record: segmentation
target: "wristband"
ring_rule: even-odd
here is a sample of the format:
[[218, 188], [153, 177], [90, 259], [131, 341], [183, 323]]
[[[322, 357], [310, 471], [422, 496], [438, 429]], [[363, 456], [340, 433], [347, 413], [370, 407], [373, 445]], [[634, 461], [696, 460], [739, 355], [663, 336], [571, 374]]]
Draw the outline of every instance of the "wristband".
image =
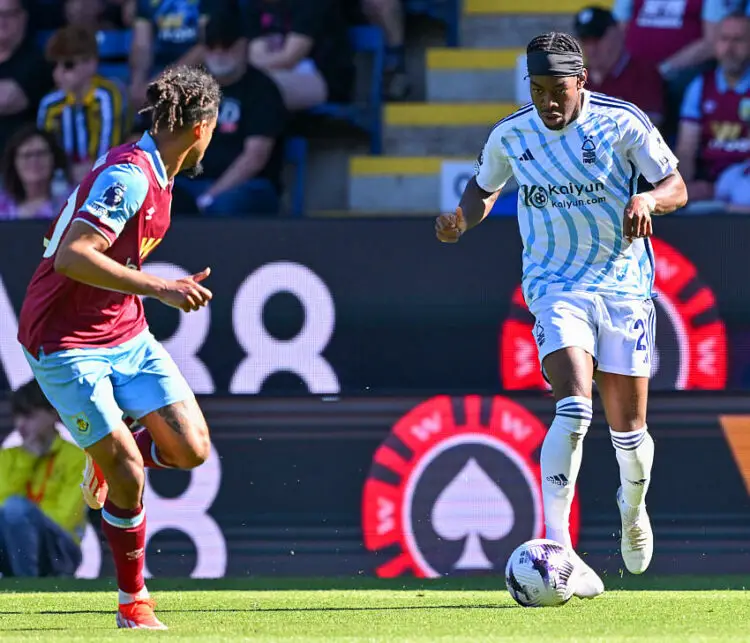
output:
[[649, 213], [654, 213], [657, 206], [656, 199], [651, 194], [647, 193], [639, 193], [635, 196], [638, 196], [646, 200], [649, 208]]

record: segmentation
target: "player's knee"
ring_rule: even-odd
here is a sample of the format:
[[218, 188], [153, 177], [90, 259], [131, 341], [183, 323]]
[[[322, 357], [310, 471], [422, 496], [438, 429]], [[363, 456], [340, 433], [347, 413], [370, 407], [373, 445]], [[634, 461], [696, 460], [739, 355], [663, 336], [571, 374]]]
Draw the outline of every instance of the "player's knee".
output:
[[191, 438], [185, 442], [176, 454], [173, 454], [171, 461], [177, 468], [184, 469], [193, 469], [203, 464], [209, 457], [211, 448], [209, 435], [207, 428], [204, 426], [199, 430], [190, 431]]
[[580, 397], [591, 398], [592, 392], [593, 361], [590, 355], [582, 349], [562, 349], [549, 354], [543, 359], [543, 368], [551, 384], [557, 400], [569, 397]]
[[592, 395], [592, 387], [591, 382], [587, 382], [585, 378], [580, 376], [577, 371], [569, 371], [571, 372], [561, 371], [549, 376], [555, 396], [559, 399], [571, 397], [581, 397], [590, 399]]
[[617, 432], [629, 432], [636, 431], [643, 428], [646, 423], [646, 419], [638, 412], [635, 411], [631, 413], [624, 413], [619, 417], [610, 422], [610, 427]]

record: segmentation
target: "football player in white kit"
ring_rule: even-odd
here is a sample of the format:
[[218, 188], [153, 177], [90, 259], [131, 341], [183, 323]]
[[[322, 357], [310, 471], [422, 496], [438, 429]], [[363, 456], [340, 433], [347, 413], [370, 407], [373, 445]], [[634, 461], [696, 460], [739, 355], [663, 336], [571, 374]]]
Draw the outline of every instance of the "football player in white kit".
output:
[[[647, 397], [655, 334], [655, 314], [653, 302], [654, 258], [649, 238], [652, 233], [652, 215], [664, 215], [686, 205], [687, 189], [677, 169], [677, 159], [644, 113], [633, 104], [584, 89], [587, 77], [580, 44], [566, 33], [546, 33], [532, 40], [526, 49], [532, 102], [496, 124], [478, 160], [475, 178], [469, 181], [455, 213], [441, 215], [435, 223], [438, 240], [453, 243], [488, 216], [501, 189], [512, 176], [518, 184], [518, 220], [524, 248], [522, 282], [525, 299], [536, 321], [534, 331], [543, 372], [552, 386], [557, 410], [540, 452], [546, 537], [570, 546], [569, 517], [582, 456], [582, 443], [592, 419], [592, 380], [597, 383], [620, 470], [621, 485], [615, 494], [622, 521], [621, 551], [626, 568], [636, 574], [646, 571], [653, 553], [653, 536], [645, 505], [655, 447], [646, 425]], [[579, 558], [575, 595], [591, 598], [605, 591], [600, 577]], [[640, 174], [653, 186], [652, 190], [636, 193]]]

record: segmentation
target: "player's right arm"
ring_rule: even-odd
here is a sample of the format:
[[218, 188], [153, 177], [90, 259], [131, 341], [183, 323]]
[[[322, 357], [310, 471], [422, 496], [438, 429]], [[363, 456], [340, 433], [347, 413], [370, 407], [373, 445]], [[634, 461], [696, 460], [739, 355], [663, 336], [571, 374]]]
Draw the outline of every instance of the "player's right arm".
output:
[[502, 148], [500, 130], [495, 127], [478, 158], [475, 168], [475, 176], [470, 179], [465, 188], [455, 214], [444, 214], [437, 218], [435, 227], [438, 240], [449, 243], [455, 243], [463, 233], [481, 223], [490, 213], [500, 192], [512, 175], [512, 169]]
[[[126, 223], [137, 214], [144, 202], [148, 189], [148, 182], [141, 169], [133, 165], [119, 165], [107, 168], [95, 179], [87, 198], [75, 213], [76, 196], [74, 192], [58, 220], [57, 226], [45, 252], [45, 257], [54, 257], [54, 270], [70, 279], [92, 286], [120, 293], [154, 297], [166, 304], [187, 311], [196, 310], [210, 301], [212, 293], [198, 283], [210, 274], [209, 268], [191, 277], [178, 280], [166, 280], [150, 274], [128, 268], [109, 257], [106, 252], [122, 231]], [[121, 189], [118, 198], [114, 197], [113, 185]], [[71, 217], [73, 221], [67, 231], [63, 231]]]

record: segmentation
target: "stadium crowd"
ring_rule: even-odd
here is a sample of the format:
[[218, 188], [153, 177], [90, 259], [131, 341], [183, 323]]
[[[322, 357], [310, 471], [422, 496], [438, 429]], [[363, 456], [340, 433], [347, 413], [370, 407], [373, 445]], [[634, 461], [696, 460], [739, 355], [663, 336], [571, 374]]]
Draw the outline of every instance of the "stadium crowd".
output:
[[[386, 100], [401, 100], [411, 95], [405, 64], [403, 0], [0, 0], [0, 148], [3, 152], [0, 219], [53, 217], [72, 188], [106, 149], [135, 137], [147, 124], [139, 113], [148, 83], [163, 68], [176, 63], [203, 64], [219, 80], [224, 92], [216, 135], [205, 159], [205, 171], [200, 181], [179, 181], [175, 187], [175, 211], [184, 214], [275, 214], [281, 209], [285, 143], [293, 117], [327, 103], [345, 104], [352, 100], [355, 72], [348, 28], [366, 20], [382, 28], [386, 44], [383, 91]], [[646, 111], [678, 153], [692, 201], [750, 213], [750, 1], [741, 0], [616, 0], [612, 10], [594, 6], [579, 12], [571, 29], [583, 43], [590, 75], [588, 87], [633, 102]], [[108, 40], [117, 32], [131, 35], [129, 51], [120, 58], [100, 58]]]
[[[0, 147], [3, 151], [0, 219], [53, 217], [68, 194], [105, 150], [137, 136], [147, 124], [139, 113], [148, 82], [166, 66], [177, 64], [204, 64], [221, 84], [225, 95], [214, 140], [206, 159], [203, 179], [194, 183], [180, 182], [175, 188], [175, 211], [211, 214], [276, 214], [282, 189], [283, 149], [290, 115], [326, 103], [350, 102], [355, 78], [347, 27], [366, 18], [381, 26], [386, 39], [384, 93], [390, 99], [404, 98], [410, 89], [405, 75], [403, 14], [399, 0], [350, 0], [345, 12], [336, 0], [208, 0], [0, 0]], [[100, 53], [118, 29], [133, 36], [127, 58], [100, 60]]]
[[668, 3], [645, 0], [616, 0], [612, 11], [595, 6], [584, 9], [575, 17], [574, 32], [583, 44], [589, 70], [589, 88], [635, 103], [647, 113], [676, 151], [680, 162], [680, 170], [687, 182], [691, 204], [687, 211], [699, 212], [722, 208], [729, 211], [750, 213], [750, 3], [731, 0], [680, 0]]

